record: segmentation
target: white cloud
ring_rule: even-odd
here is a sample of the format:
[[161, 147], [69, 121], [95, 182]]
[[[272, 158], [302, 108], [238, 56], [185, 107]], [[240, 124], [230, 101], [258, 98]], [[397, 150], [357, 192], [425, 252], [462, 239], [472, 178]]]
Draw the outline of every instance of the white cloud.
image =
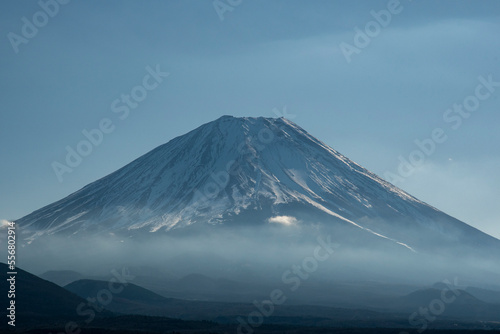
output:
[[297, 223], [297, 219], [295, 217], [289, 216], [276, 216], [268, 219], [268, 222], [271, 223], [276, 223], [289, 226], [289, 225], [293, 225]]

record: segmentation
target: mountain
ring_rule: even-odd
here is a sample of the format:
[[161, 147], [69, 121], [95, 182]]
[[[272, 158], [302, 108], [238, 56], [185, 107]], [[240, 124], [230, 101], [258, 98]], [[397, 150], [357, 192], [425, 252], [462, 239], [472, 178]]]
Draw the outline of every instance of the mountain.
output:
[[[24, 327], [32, 325], [38, 325], [42, 323], [51, 323], [55, 320], [62, 322], [64, 321], [80, 321], [87, 318], [77, 314], [77, 310], [80, 306], [81, 312], [87, 312], [91, 309], [86, 300], [51, 282], [47, 281], [19, 268], [16, 268], [15, 285], [16, 327]], [[9, 291], [8, 281], [9, 275], [6, 273], [10, 271], [5, 263], [0, 263], [0, 279], [2, 283], [2, 290], [6, 292], [4, 296], [4, 301], [3, 305], [9, 305], [10, 301], [7, 298], [7, 291]], [[112, 315], [108, 310], [102, 310], [99, 312], [94, 312], [94, 317], [98, 318]]]
[[64, 270], [58, 271], [50, 270], [40, 275], [40, 279], [41, 278], [54, 283], [60, 286], [64, 286], [72, 282], [83, 278], [85, 276], [75, 271], [68, 270]]
[[[113, 299], [116, 300], [118, 299], [128, 301], [132, 300], [136, 302], [149, 303], [154, 303], [166, 301], [167, 299], [153, 292], [131, 283], [127, 283], [116, 295]], [[67, 285], [63, 288], [85, 298], [96, 295], [99, 291], [108, 287], [109, 282], [105, 281], [85, 279], [81, 279]]]
[[[247, 319], [248, 315], [259, 309], [254, 303], [233, 303], [207, 302], [166, 298], [131, 283], [109, 286], [112, 281], [80, 280], [76, 281], [63, 288], [51, 283], [17, 267], [16, 284], [16, 333], [41, 333], [66, 332], [69, 324], [87, 333], [113, 333], [117, 331], [127, 333], [162, 333], [173, 330], [189, 333], [213, 333], [234, 332], [239, 324], [238, 318]], [[323, 333], [327, 331], [324, 327], [377, 327], [408, 328], [407, 315], [396, 312], [378, 312], [360, 309], [349, 309], [308, 305], [289, 305], [285, 303], [274, 308], [258, 332], [271, 332], [276, 333], [291, 332], [314, 332]], [[498, 328], [498, 323], [490, 322], [486, 313], [498, 315], [495, 309], [483, 312], [483, 308], [488, 306], [461, 290], [465, 297], [454, 307], [470, 321], [463, 321], [451, 315], [450, 320], [439, 321], [431, 326], [438, 328]], [[107, 305], [105, 310], [99, 303], [89, 307], [86, 298], [101, 299]], [[1, 278], [2, 282], [6, 282], [8, 269], [6, 264], [0, 262]], [[414, 297], [403, 299], [411, 305], [420, 305], [419, 297]], [[215, 319], [218, 323], [203, 321], [185, 321], [194, 319]], [[394, 333], [400, 331], [380, 329], [380, 333]], [[150, 315], [172, 316], [178, 319], [155, 317]], [[440, 293], [431, 293], [430, 297], [440, 298]], [[87, 306], [78, 313], [79, 306], [82, 303]], [[467, 314], [470, 305], [475, 307], [472, 313]], [[94, 310], [92, 319], [89, 318], [89, 310]], [[106, 293], [111, 293], [112, 298], [107, 301]], [[353, 330], [352, 333], [363, 333], [368, 331]], [[107, 309], [111, 309], [124, 315], [109, 312]], [[0, 328], [2, 330], [7, 327], [5, 322]], [[477, 322], [476, 317], [487, 321]], [[391, 304], [395, 303], [395, 299], [391, 299]], [[347, 328], [344, 333], [351, 333]], [[314, 328], [306, 328], [302, 326], [310, 326]]]
[[464, 290], [474, 296], [491, 304], [495, 304], [500, 305], [500, 291], [496, 291], [492, 290], [484, 289], [473, 287], [468, 287]]
[[356, 246], [390, 248], [397, 252], [411, 253], [444, 251], [450, 253], [455, 246], [466, 253], [482, 251], [481, 256], [499, 252], [500, 241], [458, 220], [415, 198], [350, 160], [287, 119], [257, 118], [224, 116], [160, 146], [113, 173], [88, 185], [63, 199], [38, 210], [16, 221], [21, 226], [24, 239], [29, 242], [48, 235], [61, 235], [74, 237], [90, 235], [117, 235], [124, 238], [181, 233], [190, 233], [218, 229], [231, 229], [243, 226], [295, 226], [321, 229], [334, 229], [337, 239]]
[[[392, 322], [406, 325], [407, 315], [417, 311], [422, 307], [432, 304], [432, 309], [436, 308], [436, 301], [444, 300], [442, 314], [448, 320], [460, 320], [466, 322], [484, 321], [494, 323], [500, 320], [500, 306], [486, 303], [461, 290], [447, 290], [443, 297], [443, 289], [430, 288], [415, 291], [409, 294], [399, 297], [392, 297], [386, 296], [385, 302], [370, 310], [359, 308], [344, 308], [309, 305], [280, 305], [267, 321], [271, 323], [314, 325], [332, 326], [337, 321], [347, 322], [355, 319], [358, 324], [373, 321], [386, 324]], [[134, 284], [128, 283], [121, 292], [115, 295], [113, 299], [106, 307], [115, 313], [149, 315], [173, 317], [188, 320], [209, 320], [224, 323], [235, 323], [237, 317], [254, 311], [254, 305], [250, 303], [236, 303], [210, 302], [195, 300], [185, 300], [163, 297], [151, 291]], [[108, 283], [104, 281], [88, 280], [80, 280], [70, 284], [64, 288], [84, 298], [88, 298], [97, 295], [102, 289], [106, 289]]]
[[453, 291], [449, 289], [446, 290], [433, 288], [429, 288], [416, 291], [409, 294], [394, 301], [390, 304], [391, 308], [400, 312], [405, 311], [410, 313], [415, 311], [422, 307], [431, 307], [444, 316], [465, 320], [494, 321], [498, 322], [500, 319], [500, 305], [490, 304], [478, 299], [464, 290], [458, 289]]
[[[102, 289], [108, 290], [108, 282], [104, 285], [100, 284], [101, 290], [92, 291], [92, 294], [85, 295], [85, 299], [53, 283], [47, 281], [20, 268], [16, 268], [16, 293], [15, 298], [16, 312], [15, 327], [10, 326], [5, 319], [0, 326], [0, 333], [29, 333], [38, 334], [43, 333], [47, 334], [54, 333], [117, 333], [117, 327], [120, 333], [164, 333], [166, 329], [171, 330], [180, 330], [191, 333], [194, 328], [200, 333], [214, 333], [213, 328], [218, 328], [217, 324], [205, 321], [201, 322], [183, 321], [175, 319], [139, 316], [117, 316], [100, 305], [90, 305], [86, 299], [88, 297], [96, 299]], [[7, 281], [9, 269], [5, 263], [0, 263], [0, 272], [1, 287], [4, 292], [9, 291]], [[146, 299], [137, 298], [145, 303], [152, 303], [154, 294], [144, 289], [140, 288], [138, 296], [148, 296]], [[5, 292], [3, 305], [9, 305], [10, 301]]]
[[[149, 290], [128, 282], [121, 292], [114, 295], [110, 303], [106, 305], [107, 309], [117, 313], [165, 316], [193, 320], [215, 320], [223, 322], [236, 322], [236, 317], [255, 311], [255, 306], [250, 303], [238, 303], [210, 302], [194, 300], [185, 300], [163, 297]], [[360, 319], [367, 320], [376, 317], [382, 319], [390, 318], [394, 315], [386, 315], [371, 311], [354, 310], [317, 306], [305, 306], [283, 305], [275, 311], [277, 316], [290, 318], [295, 317], [305, 317], [318, 316], [324, 319], [330, 320], [334, 319], [347, 320], [356, 316]], [[109, 282], [94, 280], [79, 280], [68, 285], [64, 288], [86, 299], [96, 295], [102, 290], [107, 288]]]

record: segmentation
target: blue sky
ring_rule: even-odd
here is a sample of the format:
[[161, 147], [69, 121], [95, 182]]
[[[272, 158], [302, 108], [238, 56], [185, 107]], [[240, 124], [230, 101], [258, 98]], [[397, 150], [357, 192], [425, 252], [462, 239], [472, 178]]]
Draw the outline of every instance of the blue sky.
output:
[[[379, 175], [399, 175], [400, 158], [418, 157], [416, 141], [431, 138], [433, 130], [442, 129], [446, 140], [439, 142], [409, 174], [393, 182], [418, 198], [500, 239], [500, 174], [500, 130], [500, 87], [481, 88], [481, 78], [500, 83], [500, 3], [496, 1], [381, 1], [312, 1], [220, 0], [226, 11], [218, 13], [212, 1], [73, 1], [59, 6], [53, 17], [39, 13], [42, 9], [37, 1], [0, 1], [1, 58], [0, 151], [0, 219], [16, 219], [57, 200], [106, 175], [159, 145], [221, 115], [274, 117], [285, 108], [292, 120], [329, 145]], [[64, 163], [67, 146], [74, 148], [85, 138], [81, 131], [97, 128], [103, 119], [109, 119], [114, 127], [71, 172], [63, 174], [61, 183], [53, 169], [54, 161]], [[148, 68], [169, 73], [122, 120], [110, 105], [123, 94], [140, 93]], [[483, 97], [467, 117], [446, 111], [455, 104], [472, 103], [478, 88]], [[382, 24], [376, 22], [372, 12], [392, 15]], [[36, 35], [27, 28], [22, 26], [35, 20], [40, 24]], [[359, 46], [347, 59], [341, 45]], [[13, 34], [25, 39], [23, 43], [11, 42]], [[359, 32], [370, 35], [361, 43]]]

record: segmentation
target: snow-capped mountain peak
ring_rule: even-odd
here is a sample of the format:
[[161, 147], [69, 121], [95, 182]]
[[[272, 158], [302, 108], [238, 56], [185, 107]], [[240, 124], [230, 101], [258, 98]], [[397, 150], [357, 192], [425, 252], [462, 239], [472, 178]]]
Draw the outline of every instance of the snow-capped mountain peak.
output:
[[30, 240], [45, 234], [119, 233], [131, 235], [138, 232], [162, 233], [200, 225], [230, 225], [242, 220], [257, 224], [271, 224], [273, 217], [291, 216], [300, 223], [313, 212], [317, 220], [326, 220], [325, 224], [349, 225], [363, 232], [413, 251], [418, 248], [415, 238], [407, 234], [408, 229], [424, 229], [433, 236], [441, 236], [448, 240], [464, 240], [472, 236], [484, 238], [492, 242], [496, 240], [418, 200], [355, 163], [316, 138], [294, 123], [284, 118], [257, 118], [224, 116], [214, 121], [203, 125], [160, 146], [113, 173], [92, 183], [63, 199], [18, 220]]

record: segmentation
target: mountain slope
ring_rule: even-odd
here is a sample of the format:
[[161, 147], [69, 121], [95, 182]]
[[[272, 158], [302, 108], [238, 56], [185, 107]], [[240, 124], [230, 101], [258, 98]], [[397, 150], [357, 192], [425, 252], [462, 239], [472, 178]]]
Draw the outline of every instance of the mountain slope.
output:
[[[113, 300], [130, 301], [146, 303], [154, 303], [167, 301], [167, 299], [153, 292], [131, 283], [127, 283], [127, 285], [120, 288]], [[97, 295], [100, 290], [109, 288], [108, 287], [109, 282], [96, 280], [85, 279], [81, 279], [64, 286], [65, 289], [85, 298]]]
[[17, 221], [23, 228], [24, 237], [31, 242], [40, 236], [49, 234], [77, 235], [113, 233], [128, 236], [154, 232], [173, 232], [209, 226], [265, 225], [274, 222], [284, 225], [315, 223], [319, 221], [324, 225], [342, 227], [348, 236], [354, 235], [415, 252], [454, 245], [475, 248], [500, 248], [500, 241], [418, 200], [355, 163], [312, 136], [295, 124], [285, 119], [251, 118], [238, 118], [224, 116], [160, 146], [115, 172], [86, 186], [80, 190]]
[[496, 321], [500, 321], [500, 305], [490, 304], [478, 299], [467, 292], [463, 290], [437, 289], [431, 288], [429, 289], [419, 290], [409, 294], [390, 304], [394, 310], [412, 312], [426, 306], [434, 309], [438, 309], [440, 314], [444, 316], [470, 320]]
[[41, 278], [54, 283], [60, 286], [64, 286], [72, 282], [83, 278], [82, 274], [75, 271], [66, 270], [58, 271], [52, 271], [52, 270], [44, 273], [39, 276]]
[[[63, 319], [75, 321], [80, 321], [86, 318], [76, 312], [80, 305], [80, 312], [87, 312], [89, 309], [88, 302], [84, 299], [51, 282], [47, 281], [19, 268], [15, 268], [17, 273], [15, 283], [16, 291], [15, 295], [16, 317], [16, 327], [23, 327], [33, 325], [38, 325], [45, 322], [49, 323], [55, 319], [59, 320]], [[8, 267], [5, 263], [0, 263], [0, 277], [2, 290], [6, 292], [10, 290], [7, 285], [8, 271]], [[94, 312], [94, 317], [100, 317], [113, 315], [105, 309], [100, 312]], [[7, 299], [7, 293], [5, 293], [3, 305], [9, 305], [10, 300]]]

